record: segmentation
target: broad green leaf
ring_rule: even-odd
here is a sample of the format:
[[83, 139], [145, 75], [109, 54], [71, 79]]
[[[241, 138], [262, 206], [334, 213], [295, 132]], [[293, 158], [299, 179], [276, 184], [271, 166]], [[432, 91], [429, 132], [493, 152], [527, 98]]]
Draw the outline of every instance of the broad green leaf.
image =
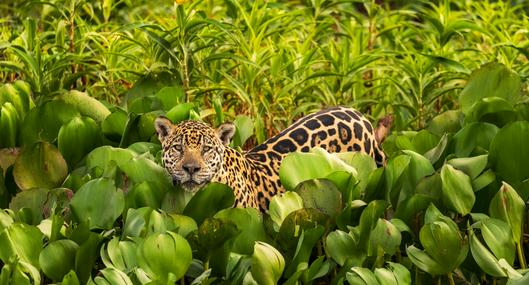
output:
[[521, 242], [523, 222], [524, 222], [525, 209], [525, 205], [524, 201], [512, 187], [504, 181], [501, 187], [491, 200], [489, 207], [489, 213], [491, 217], [504, 221], [510, 226], [514, 240], [517, 244]]
[[467, 115], [473, 104], [483, 98], [492, 97], [499, 97], [504, 99], [508, 102], [512, 104], [516, 103], [520, 97], [521, 81], [519, 76], [502, 64], [493, 62], [484, 65], [472, 73], [465, 87], [461, 92], [459, 96], [459, 101], [462, 111]]
[[234, 194], [232, 189], [224, 184], [214, 183], [210, 183], [200, 190], [193, 196], [184, 209], [184, 215], [188, 216], [194, 219], [197, 224], [201, 224], [207, 217], [212, 217], [221, 210], [232, 207], [234, 203]]
[[396, 285], [399, 283], [398, 282], [395, 275], [389, 269], [383, 268], [375, 268], [374, 271], [375, 276], [380, 285]]
[[19, 128], [21, 118], [14, 106], [9, 102], [7, 102], [0, 106], [0, 128], [2, 131], [2, 137], [0, 137], [0, 148], [11, 148], [17, 146], [17, 139]]
[[488, 123], [478, 122], [476, 123], [471, 123], [463, 127], [460, 131], [455, 134], [453, 138], [454, 146], [454, 152], [457, 157], [467, 157], [474, 153], [477, 154], [483, 154], [483, 150], [489, 150], [492, 141], [500, 129], [495, 125]]
[[89, 117], [98, 122], [102, 122], [111, 113], [106, 106], [96, 99], [90, 96], [86, 93], [75, 90], [71, 90], [56, 97], [56, 99], [64, 102], [78, 110], [83, 116]]
[[263, 242], [255, 242], [254, 251], [252, 257], [251, 273], [254, 279], [259, 284], [268, 285], [268, 284], [272, 285], [277, 284], [282, 274], [285, 267], [285, 261], [283, 257], [279, 251], [270, 245]]
[[511, 229], [508, 224], [501, 220], [492, 218], [488, 218], [481, 221], [472, 226], [480, 229], [484, 240], [489, 248], [497, 259], [505, 259], [508, 263], [512, 265], [514, 261], [515, 255], [515, 243], [513, 238]]
[[137, 251], [137, 260], [139, 265], [149, 276], [155, 280], [159, 280], [163, 284], [173, 283], [182, 278], [186, 272], [192, 260], [192, 254], [191, 249], [187, 241], [180, 235], [170, 232], [160, 233], [151, 235], [139, 243]]
[[58, 134], [58, 148], [70, 167], [72, 170], [80, 160], [89, 152], [99, 145], [100, 141], [100, 132], [97, 123], [92, 119], [88, 117], [76, 117], [61, 127]]
[[37, 142], [42, 141], [52, 142], [56, 139], [61, 126], [76, 117], [81, 117], [80, 113], [70, 105], [59, 101], [47, 101], [41, 105], [30, 110], [22, 123], [20, 136], [22, 144], [26, 146], [31, 145]]
[[513, 186], [524, 200], [529, 199], [529, 186], [523, 182], [529, 178], [529, 169], [526, 165], [526, 162], [529, 161], [529, 149], [526, 144], [529, 140], [529, 122], [525, 121], [519, 121], [507, 125], [500, 130], [494, 138], [490, 147], [489, 160], [493, 169], [499, 178]]
[[43, 219], [45, 203], [50, 199], [52, 194], [50, 190], [43, 188], [34, 188], [26, 191], [20, 192], [14, 197], [12, 199], [9, 205], [9, 209], [18, 212], [25, 208], [31, 212], [32, 218], [30, 223], [35, 225], [39, 223]]
[[252, 136], [254, 132], [254, 128], [252, 119], [250, 117], [242, 115], [240, 115], [235, 118], [234, 123], [236, 127], [236, 131], [233, 138], [231, 143], [232, 147], [241, 147], [245, 144], [246, 140]]
[[441, 176], [443, 193], [442, 198], [443, 204], [460, 214], [463, 215], [470, 213], [475, 201], [475, 197], [470, 178], [463, 172], [456, 169], [449, 164], [445, 164], [441, 170]]
[[40, 142], [26, 146], [16, 160], [14, 166], [13, 175], [16, 183], [20, 189], [25, 190], [33, 188], [54, 188], [58, 186], [63, 182], [67, 175], [68, 168], [66, 162], [56, 147], [49, 143], [45, 142]]
[[370, 256], [376, 256], [379, 248], [383, 249], [384, 253], [391, 255], [395, 254], [399, 247], [402, 239], [400, 231], [394, 226], [391, 222], [384, 219], [378, 219], [376, 225], [371, 232], [369, 237], [369, 241], [367, 251]]
[[78, 222], [89, 222], [91, 228], [99, 228], [108, 229], [112, 228], [115, 221], [121, 214], [124, 208], [124, 196], [123, 192], [114, 186], [114, 181], [107, 178], [101, 178], [92, 180], [82, 186], [74, 195], [70, 203], [71, 211]]
[[350, 268], [350, 272], [347, 272], [346, 277], [347, 281], [351, 284], [357, 284], [376, 285], [380, 284], [377, 279], [374, 273], [368, 269], [366, 268], [356, 267]]
[[131, 241], [126, 241], [128, 240], [121, 241], [116, 237], [115, 237], [107, 243], [101, 247], [100, 254], [101, 258], [103, 262], [106, 267], [112, 267], [122, 271], [130, 271], [137, 266], [137, 257], [136, 259], [137, 244]]
[[95, 280], [94, 278], [94, 283], [98, 285], [102, 284], [117, 285], [132, 285], [134, 284], [130, 278], [129, 276], [128, 276], [123, 272], [115, 268], [109, 267], [111, 268], [104, 268], [99, 272], [103, 275], [96, 276]]
[[127, 175], [131, 182], [136, 183], [141, 183], [145, 181], [151, 182], [153, 184], [161, 191], [164, 192], [173, 189], [172, 184], [172, 180], [170, 176], [167, 172], [162, 166], [147, 158], [143, 156], [135, 156], [129, 160], [124, 163], [117, 162], [120, 169]]
[[335, 230], [327, 235], [325, 242], [325, 249], [327, 254], [342, 267], [348, 259], [354, 260], [353, 264], [361, 265], [364, 259], [365, 259], [366, 255], [362, 248], [359, 247], [357, 241], [349, 234], [345, 232], [339, 230]]
[[39, 268], [39, 255], [43, 246], [43, 236], [39, 229], [36, 227], [28, 225], [15, 223], [3, 230], [0, 234], [0, 258], [5, 265], [18, 259], [22, 262], [25, 262]]
[[102, 146], [95, 149], [88, 154], [86, 158], [86, 165], [88, 169], [98, 167], [103, 170], [111, 160], [115, 161], [118, 166], [123, 165], [129, 162], [132, 158], [136, 156], [136, 153], [128, 149], [116, 148], [106, 145], [108, 146]]
[[165, 111], [169, 110], [180, 102], [184, 99], [184, 90], [182, 87], [178, 86], [167, 86], [162, 88], [154, 95], [154, 96], [160, 100]]
[[416, 266], [420, 269], [430, 274], [435, 275], [447, 274], [451, 270], [447, 270], [446, 266], [440, 264], [435, 260], [423, 251], [419, 249], [412, 245], [406, 248], [406, 252], [408, 256], [415, 266]]
[[342, 204], [341, 193], [333, 183], [324, 179], [311, 179], [303, 182], [299, 184], [294, 191], [300, 196], [303, 202], [302, 205], [306, 208], [312, 208], [317, 209], [328, 215], [332, 218], [336, 216], [342, 209]]
[[499, 264], [498, 259], [481, 243], [471, 229], [470, 231], [470, 247], [472, 255], [475, 261], [483, 271], [492, 276], [497, 277], [507, 277], [507, 273], [504, 270]]
[[463, 115], [460, 110], [448, 110], [436, 116], [431, 120], [426, 129], [437, 136], [441, 136], [446, 133], [450, 132], [451, 133], [455, 133], [462, 128]]
[[68, 272], [75, 268], [75, 258], [79, 245], [73, 241], [64, 239], [66, 240], [58, 240], [50, 243], [40, 252], [39, 261], [40, 266], [45, 275], [55, 281], [62, 280]]
[[402, 285], [407, 284], [411, 284], [411, 275], [408, 269], [404, 265], [397, 263], [391, 262], [387, 262], [389, 268], [393, 273], [397, 280], [397, 284]]
[[271, 219], [274, 223], [273, 227], [277, 233], [283, 222], [287, 216], [291, 213], [295, 211], [303, 208], [303, 201], [301, 196], [295, 192], [288, 191], [280, 195], [275, 195], [271, 200], [269, 207], [269, 214]]
[[482, 173], [485, 168], [486, 168], [488, 160], [488, 155], [484, 154], [485, 155], [473, 156], [475, 157], [455, 158], [447, 161], [447, 163], [451, 165], [455, 168], [462, 171], [466, 174], [472, 179], [475, 179], [478, 175]]
[[461, 264], [467, 256], [468, 250], [468, 243], [461, 235], [455, 222], [442, 215], [439, 220], [427, 223], [420, 229], [419, 237], [422, 244], [427, 255], [432, 258], [442, 267], [444, 272], [451, 272]]
[[127, 122], [127, 112], [120, 108], [116, 108], [111, 114], [107, 116], [101, 124], [101, 129], [104, 136], [108, 139], [114, 142], [119, 143], [121, 140], [124, 133]]
[[511, 103], [507, 102], [505, 99], [496, 97], [491, 97], [489, 98], [483, 98], [473, 104], [471, 108], [469, 109], [465, 118], [465, 122], [476, 122], [480, 121], [494, 124], [500, 127], [516, 119], [517, 115]]
[[233, 238], [231, 250], [236, 253], [245, 254], [251, 254], [255, 241], [261, 241], [268, 242], [268, 236], [266, 235], [262, 217], [256, 208], [247, 208], [243, 209], [239, 208], [230, 208], [219, 211], [214, 217], [226, 222], [230, 222], [237, 226], [239, 234]]
[[174, 123], [176, 124], [180, 122], [185, 120], [189, 120], [191, 115], [190, 115], [192, 110], [196, 108], [195, 104], [193, 103], [182, 103], [175, 106], [168, 111], [167, 110], [166, 117], [168, 118]]
[[66, 274], [62, 280], [61, 285], [79, 285], [81, 284], [75, 272], [76, 271], [71, 270], [68, 274]]
[[303, 267], [303, 265], [308, 263], [313, 249], [316, 244], [320, 239], [324, 233], [324, 226], [318, 226], [311, 229], [303, 230], [298, 241], [294, 255], [291, 262], [287, 266], [285, 273], [285, 277], [291, 277], [297, 271], [299, 267]]
[[441, 157], [445, 151], [451, 137], [447, 134], [446, 134], [442, 136], [437, 145], [433, 148], [424, 153], [424, 157], [428, 159], [432, 164], [432, 165], [436, 163]]
[[340, 171], [344, 171], [352, 173], [356, 175], [356, 170], [333, 154], [329, 153], [323, 149], [319, 148], [313, 148], [307, 153], [298, 153], [300, 152], [291, 153], [283, 159], [280, 167], [279, 174], [282, 185], [288, 190], [293, 190], [299, 183], [309, 179], [320, 178], [324, 178], [333, 172]]

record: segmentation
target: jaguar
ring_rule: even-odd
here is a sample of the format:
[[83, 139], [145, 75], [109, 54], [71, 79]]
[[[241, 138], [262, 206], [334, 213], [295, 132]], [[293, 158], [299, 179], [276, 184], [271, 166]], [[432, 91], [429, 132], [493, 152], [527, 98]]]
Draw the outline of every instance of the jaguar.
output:
[[235, 126], [231, 123], [225, 123], [215, 129], [202, 122], [189, 120], [175, 125], [168, 118], [161, 116], [155, 120], [155, 128], [162, 147], [162, 159], [164, 166], [172, 177], [174, 184], [181, 186], [184, 190], [194, 192], [210, 182], [224, 183], [233, 189], [235, 198], [234, 207], [255, 207], [266, 213], [272, 196], [285, 192], [279, 178], [279, 168], [284, 157], [293, 151], [308, 152], [311, 148], [320, 147], [330, 152], [362, 152], [372, 156], [379, 167], [385, 163], [385, 155], [380, 146], [381, 141], [371, 123], [358, 110], [339, 106], [320, 111], [301, 118], [284, 130], [246, 152], [240, 152], [228, 146], [235, 133]]

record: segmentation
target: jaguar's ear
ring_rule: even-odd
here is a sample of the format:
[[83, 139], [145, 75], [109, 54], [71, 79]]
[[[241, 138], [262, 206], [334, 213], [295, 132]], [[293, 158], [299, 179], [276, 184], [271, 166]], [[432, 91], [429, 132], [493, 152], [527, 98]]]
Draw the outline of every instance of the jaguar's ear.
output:
[[235, 133], [236, 128], [234, 124], [232, 123], [224, 123], [217, 128], [217, 133], [220, 139], [226, 147], [230, 144], [231, 140]]
[[155, 123], [154, 123], [156, 131], [157, 131], [160, 142], [163, 142], [168, 135], [169, 135], [171, 131], [174, 126], [171, 121], [167, 118], [163, 116], [159, 116], [161, 117], [156, 118]]

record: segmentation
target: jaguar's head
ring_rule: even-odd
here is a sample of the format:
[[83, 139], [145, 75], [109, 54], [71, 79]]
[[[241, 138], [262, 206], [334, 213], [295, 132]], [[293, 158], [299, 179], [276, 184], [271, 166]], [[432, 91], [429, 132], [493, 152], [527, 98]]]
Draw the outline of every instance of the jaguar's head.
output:
[[235, 132], [235, 128], [233, 124], [223, 124], [219, 128], [215, 129], [201, 122], [195, 121], [185, 121], [175, 125], [168, 119], [164, 117], [160, 117], [155, 120], [155, 127], [160, 141], [162, 145], [164, 166], [172, 177], [173, 183], [179, 185], [186, 190], [192, 192], [196, 191], [211, 180], [220, 169], [222, 167], [225, 150]]

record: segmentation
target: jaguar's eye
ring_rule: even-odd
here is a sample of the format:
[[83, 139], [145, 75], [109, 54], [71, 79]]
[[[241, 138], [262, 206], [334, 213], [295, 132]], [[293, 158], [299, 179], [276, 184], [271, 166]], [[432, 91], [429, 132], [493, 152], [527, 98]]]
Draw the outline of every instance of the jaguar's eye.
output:
[[203, 146], [202, 151], [204, 153], [205, 153], [211, 150], [212, 148], [208, 146]]
[[175, 145], [174, 148], [176, 151], [181, 152], [182, 152], [182, 146], [178, 144], [179, 145]]

